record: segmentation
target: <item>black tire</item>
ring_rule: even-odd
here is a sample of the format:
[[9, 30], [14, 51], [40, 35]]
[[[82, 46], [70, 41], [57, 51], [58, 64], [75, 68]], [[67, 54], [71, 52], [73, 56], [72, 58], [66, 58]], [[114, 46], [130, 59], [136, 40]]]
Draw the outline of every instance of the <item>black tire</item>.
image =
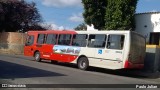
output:
[[59, 61], [51, 60], [52, 65], [53, 64], [57, 64], [58, 62]]
[[36, 52], [34, 55], [35, 61], [40, 62], [41, 60], [40, 56], [40, 52]]
[[88, 59], [86, 57], [83, 57], [79, 58], [78, 62], [77, 65], [78, 63], [78, 68], [82, 70], [86, 70], [88, 68], [89, 64]]

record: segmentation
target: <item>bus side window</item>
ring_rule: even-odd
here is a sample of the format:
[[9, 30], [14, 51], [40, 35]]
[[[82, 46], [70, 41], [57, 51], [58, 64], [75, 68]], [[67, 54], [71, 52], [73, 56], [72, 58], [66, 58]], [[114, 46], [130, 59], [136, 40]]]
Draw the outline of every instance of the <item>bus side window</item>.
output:
[[75, 46], [86, 47], [87, 43], [87, 35], [85, 34], [75, 34], [77, 35], [73, 35], [72, 45]]
[[45, 34], [39, 34], [38, 37], [37, 43], [39, 44], [43, 44], [45, 40]]
[[125, 36], [123, 35], [108, 35], [107, 48], [110, 49], [115, 49], [122, 50], [123, 48]]
[[95, 40], [94, 47], [100, 48], [104, 48], [106, 44], [106, 35], [101, 34], [98, 34], [95, 36]]
[[24, 45], [28, 46], [32, 45], [34, 42], [34, 36], [32, 35], [33, 36], [28, 36], [26, 42], [26, 44]]
[[102, 48], [104, 48], [106, 43], [106, 35], [102, 34], [98, 34], [94, 35], [89, 35], [88, 47]]
[[94, 47], [95, 35], [89, 35], [88, 46], [89, 47]]
[[71, 39], [71, 35], [69, 34], [60, 34], [59, 37], [58, 44], [61, 45], [70, 45]]
[[46, 44], [56, 44], [57, 39], [57, 35], [55, 34], [49, 34], [47, 35]]

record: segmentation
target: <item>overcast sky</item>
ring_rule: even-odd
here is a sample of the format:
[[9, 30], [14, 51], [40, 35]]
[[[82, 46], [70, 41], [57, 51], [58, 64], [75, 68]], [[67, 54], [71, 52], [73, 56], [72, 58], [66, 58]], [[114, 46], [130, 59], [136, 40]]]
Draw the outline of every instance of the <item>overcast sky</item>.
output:
[[[29, 2], [32, 1], [34, 1], [36, 4], [39, 11], [43, 18], [43, 20], [47, 23], [52, 25], [53, 29], [72, 29], [78, 25], [79, 24], [84, 22], [83, 19], [82, 15], [83, 11], [83, 7], [81, 3], [81, 0], [25, 0]], [[139, 0], [137, 7], [136, 13], [151, 12], [156, 11], [160, 11], [160, 0]]]

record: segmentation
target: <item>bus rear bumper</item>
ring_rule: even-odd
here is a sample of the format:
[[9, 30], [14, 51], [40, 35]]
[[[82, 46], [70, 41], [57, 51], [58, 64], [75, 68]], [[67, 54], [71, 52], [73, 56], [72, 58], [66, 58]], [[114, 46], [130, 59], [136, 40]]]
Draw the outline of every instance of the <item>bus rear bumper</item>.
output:
[[130, 62], [127, 60], [124, 65], [124, 68], [129, 69], [143, 69], [144, 68], [144, 64], [134, 64]]

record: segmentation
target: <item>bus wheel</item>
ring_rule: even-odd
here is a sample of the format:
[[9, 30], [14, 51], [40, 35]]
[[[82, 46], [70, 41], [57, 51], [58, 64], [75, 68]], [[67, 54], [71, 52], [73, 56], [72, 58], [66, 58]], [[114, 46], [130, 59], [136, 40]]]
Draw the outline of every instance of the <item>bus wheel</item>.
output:
[[38, 62], [42, 61], [41, 60], [40, 56], [40, 52], [36, 52], [34, 56], [35, 60]]
[[81, 57], [78, 61], [78, 68], [82, 70], [86, 70], [89, 65], [88, 59], [85, 57]]

